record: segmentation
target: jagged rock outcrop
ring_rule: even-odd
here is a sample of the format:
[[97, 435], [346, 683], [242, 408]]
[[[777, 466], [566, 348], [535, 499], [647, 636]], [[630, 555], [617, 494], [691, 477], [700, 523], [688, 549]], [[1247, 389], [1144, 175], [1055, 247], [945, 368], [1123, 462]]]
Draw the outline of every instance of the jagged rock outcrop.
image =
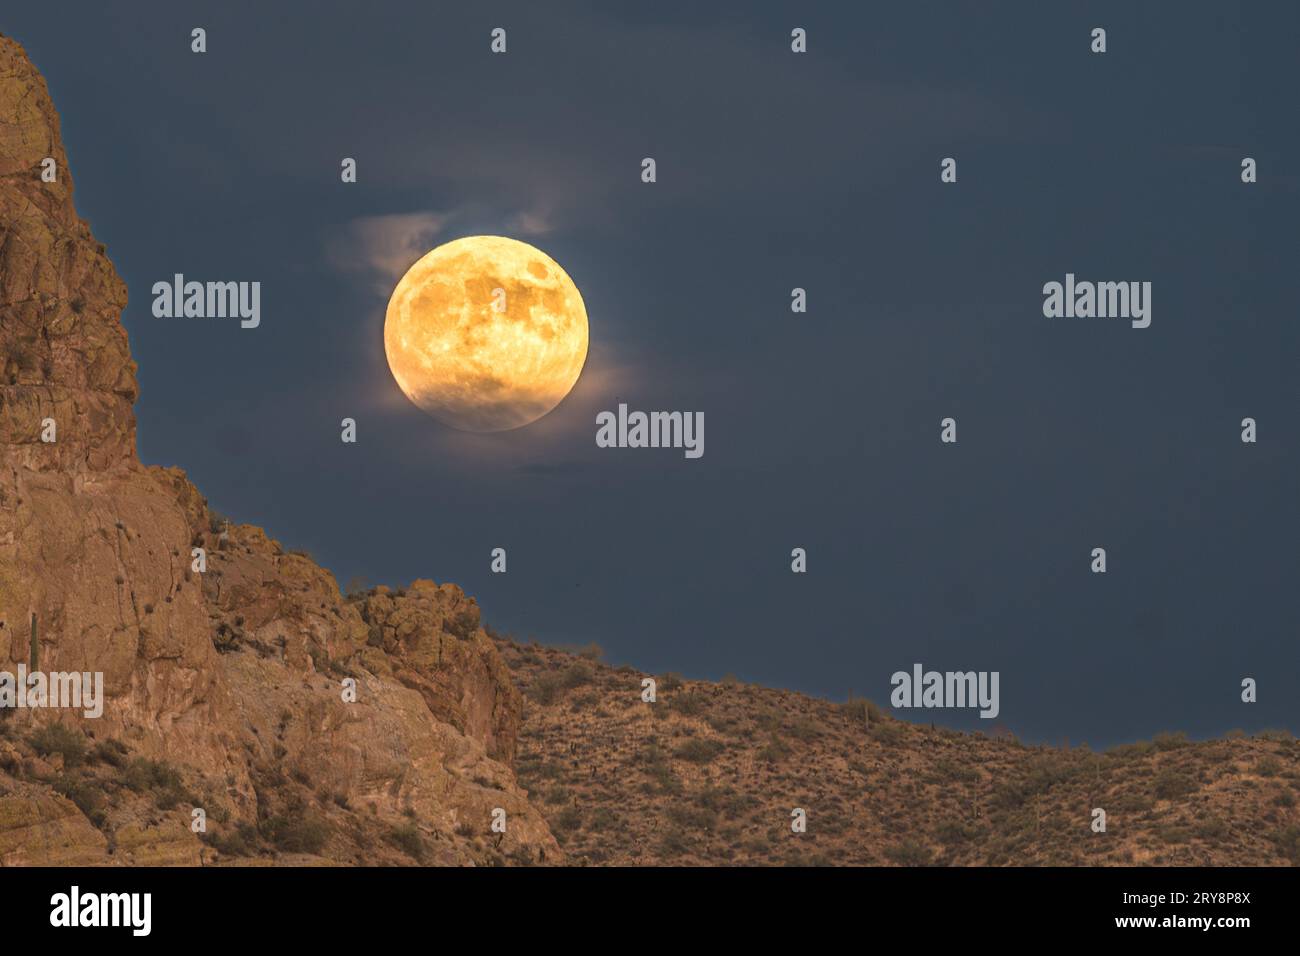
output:
[[[0, 306], [3, 310], [0, 409], [0, 441], [4, 448], [4, 467], [55, 472], [74, 480], [90, 471], [102, 471], [127, 464], [135, 457], [135, 367], [119, 317], [128, 300], [125, 286], [86, 224], [76, 216], [59, 124], [43, 80], [15, 42], [0, 38], [0, 287]], [[40, 443], [43, 419], [52, 418], [59, 426], [59, 441], [51, 446]], [[43, 181], [46, 160], [53, 160], [53, 182]]]
[[513, 761], [520, 723], [520, 698], [505, 664], [480, 625], [480, 611], [477, 603], [457, 586], [418, 579], [400, 596], [380, 587], [363, 601], [360, 611], [367, 628], [367, 645], [382, 648], [398, 681], [420, 692], [433, 714], [465, 733], [484, 742], [491, 756], [508, 763]]
[[[120, 319], [127, 297], [125, 285], [75, 209], [58, 120], [44, 82], [16, 41], [0, 38], [0, 672], [37, 660], [42, 671], [103, 672], [106, 703], [98, 719], [70, 711], [0, 709], [0, 865], [83, 862], [166, 864], [280, 860], [385, 863], [558, 862], [563, 854], [510, 770], [520, 719], [520, 696], [479, 622], [477, 605], [454, 586], [417, 581], [405, 593], [379, 589], [350, 602], [328, 572], [249, 525], [225, 526], [180, 469], [143, 466], [135, 454], [135, 368]], [[505, 834], [491, 832], [492, 812], [499, 807], [508, 814]], [[196, 836], [190, 825], [194, 809], [204, 810], [207, 831]], [[195, 571], [193, 548], [203, 549], [206, 568]], [[34, 656], [29, 621], [39, 622]], [[52, 159], [55, 179], [42, 178]]]
[[0, 858], [5, 865], [82, 866], [100, 864], [106, 857], [107, 841], [70, 800], [39, 787], [29, 786], [0, 797]]

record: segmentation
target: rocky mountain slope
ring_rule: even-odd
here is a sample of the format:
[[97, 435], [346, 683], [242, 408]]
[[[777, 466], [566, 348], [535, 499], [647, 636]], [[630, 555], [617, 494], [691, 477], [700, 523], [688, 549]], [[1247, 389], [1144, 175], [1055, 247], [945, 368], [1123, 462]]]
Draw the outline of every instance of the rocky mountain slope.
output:
[[[530, 806], [511, 769], [520, 719], [520, 699], [493, 645], [480, 629], [478, 606], [455, 586], [416, 581], [406, 592], [378, 591], [349, 602], [329, 573], [250, 526], [226, 526], [180, 470], [142, 466], [135, 453], [136, 371], [120, 319], [128, 293], [101, 246], [77, 215], [58, 119], [43, 81], [17, 42], [0, 38], [0, 670], [103, 672], [106, 701], [98, 719], [67, 710], [0, 709], [0, 864], [257, 862], [430, 863], [560, 862], [564, 858], [541, 815]], [[492, 813], [506, 811], [506, 833], [492, 832]], [[192, 831], [193, 809], [206, 813], [206, 832]], [[194, 548], [205, 549], [206, 569], [194, 570]], [[343, 700], [346, 680], [355, 681], [355, 703]]]
[[[1194, 743], [1175, 733], [1098, 754], [1086, 748], [1025, 747], [1009, 736], [995, 738], [895, 720], [864, 700], [836, 704], [794, 693], [727, 681], [719, 684], [658, 675], [655, 703], [642, 701], [644, 673], [560, 650], [499, 639], [498, 644], [525, 694], [523, 730], [515, 770], [574, 863], [625, 865], [768, 864], [891, 865], [1282, 865], [1300, 863], [1300, 740], [1281, 732]], [[793, 833], [791, 812], [798, 807], [806, 812], [806, 833]], [[1106, 833], [1092, 832], [1093, 808], [1106, 810]]]

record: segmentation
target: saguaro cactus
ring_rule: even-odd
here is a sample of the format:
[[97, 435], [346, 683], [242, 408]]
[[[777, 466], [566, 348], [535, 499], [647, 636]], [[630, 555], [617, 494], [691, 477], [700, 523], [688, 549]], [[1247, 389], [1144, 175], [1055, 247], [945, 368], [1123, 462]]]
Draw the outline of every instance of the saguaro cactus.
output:
[[34, 672], [39, 670], [39, 643], [37, 621], [36, 616], [33, 612], [31, 616], [30, 657], [30, 669]]

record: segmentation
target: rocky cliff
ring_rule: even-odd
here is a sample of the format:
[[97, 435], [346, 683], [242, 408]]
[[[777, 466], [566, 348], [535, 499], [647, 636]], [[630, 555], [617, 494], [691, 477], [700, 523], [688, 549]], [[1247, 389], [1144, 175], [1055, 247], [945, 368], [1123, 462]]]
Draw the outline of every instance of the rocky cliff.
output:
[[[16, 41], [0, 36], [0, 590], [0, 673], [35, 664], [44, 672], [103, 672], [106, 701], [99, 718], [68, 710], [0, 709], [0, 865], [54, 863], [395, 862], [557, 862], [564, 855], [510, 770], [520, 722], [520, 699], [495, 647], [480, 627], [478, 607], [458, 587], [417, 580], [410, 588], [344, 598], [331, 574], [250, 526], [225, 524], [179, 469], [142, 466], [135, 453], [136, 371], [120, 319], [128, 291], [88, 227], [77, 215], [58, 120], [43, 80]], [[507, 812], [505, 834], [490, 827], [497, 808]], [[196, 808], [205, 812], [206, 831], [191, 828]], [[206, 566], [196, 571], [194, 549], [202, 549]]]

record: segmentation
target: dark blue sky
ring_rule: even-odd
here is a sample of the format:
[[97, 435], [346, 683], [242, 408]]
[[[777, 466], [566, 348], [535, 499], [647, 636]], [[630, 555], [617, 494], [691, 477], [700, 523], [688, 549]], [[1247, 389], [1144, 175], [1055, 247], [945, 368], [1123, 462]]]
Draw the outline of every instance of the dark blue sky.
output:
[[[498, 629], [548, 642], [600, 642], [612, 660], [715, 679], [725, 675], [826, 695], [889, 698], [889, 675], [918, 661], [941, 670], [1000, 670], [1002, 722], [1027, 738], [1108, 744], [1175, 728], [1197, 735], [1300, 724], [1297, 561], [1297, 240], [1297, 8], [1284, 4], [815, 4], [497, 4], [224, 3], [6, 7], [0, 29], [22, 42], [46, 76], [62, 119], [79, 205], [130, 287], [126, 324], [140, 369], [139, 448], [145, 462], [183, 466], [217, 508], [315, 556], [339, 576], [400, 585], [417, 576], [462, 583]], [[552, 415], [520, 431], [481, 437], [451, 432], [408, 404], [388, 374], [381, 339], [387, 293], [406, 264], [437, 243], [469, 233], [513, 234], [552, 254], [584, 292], [593, 348], [580, 386]], [[178, 271], [196, 279], [261, 281], [263, 324], [153, 318], [150, 285]], [[706, 454], [596, 448], [594, 414], [617, 405], [705, 412]], [[1153, 323], [1043, 318], [1041, 286], [1070, 272], [1087, 279], [1152, 281]], [[916, 711], [914, 718], [987, 729], [974, 715]], [[942, 417], [958, 419], [959, 444], [939, 444]], [[509, 574], [489, 574], [489, 552], [508, 548]], [[489, 54], [489, 30], [507, 28], [509, 53]], [[1259, 679], [1259, 704], [1239, 702], [1243, 676]], [[791, 27], [808, 29], [809, 54], [789, 52]], [[338, 441], [342, 417], [358, 419], [359, 444]], [[1242, 417], [1259, 420], [1259, 444], [1239, 442]], [[360, 183], [339, 182], [342, 157], [358, 159]], [[958, 184], [939, 183], [943, 156], [958, 158]], [[1091, 27], [1108, 29], [1108, 53], [1089, 53]], [[191, 27], [207, 28], [209, 53], [189, 52]], [[789, 572], [793, 546], [808, 548], [809, 573]], [[1089, 552], [1108, 548], [1108, 574], [1089, 573]], [[1257, 158], [1260, 182], [1240, 183], [1240, 159]], [[793, 286], [808, 289], [809, 313], [789, 312]], [[643, 156], [657, 159], [659, 183], [639, 182]]]

